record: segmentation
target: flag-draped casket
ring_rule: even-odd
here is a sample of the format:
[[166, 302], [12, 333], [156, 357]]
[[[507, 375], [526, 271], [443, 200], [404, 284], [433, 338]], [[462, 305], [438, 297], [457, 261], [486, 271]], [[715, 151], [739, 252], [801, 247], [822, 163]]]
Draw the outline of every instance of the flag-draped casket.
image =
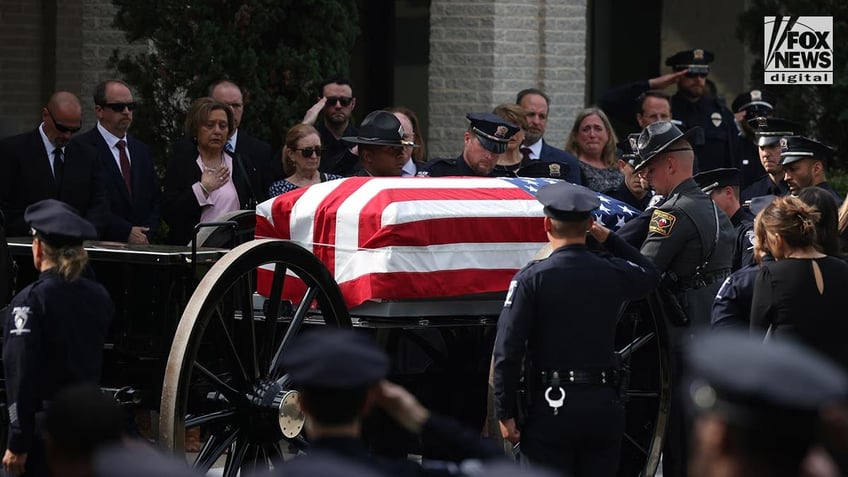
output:
[[[511, 279], [547, 241], [542, 222], [544, 217], [541, 204], [534, 199], [538, 187], [556, 180], [517, 178], [380, 178], [354, 177], [319, 184], [280, 195], [257, 206], [256, 238], [291, 239], [316, 255], [330, 270], [351, 308], [370, 300], [394, 300], [451, 297], [506, 290]], [[639, 212], [615, 200], [601, 196], [603, 203], [595, 216], [615, 229]], [[267, 295], [271, 273], [260, 269], [259, 292]], [[296, 290], [287, 288], [283, 295], [300, 296]]]

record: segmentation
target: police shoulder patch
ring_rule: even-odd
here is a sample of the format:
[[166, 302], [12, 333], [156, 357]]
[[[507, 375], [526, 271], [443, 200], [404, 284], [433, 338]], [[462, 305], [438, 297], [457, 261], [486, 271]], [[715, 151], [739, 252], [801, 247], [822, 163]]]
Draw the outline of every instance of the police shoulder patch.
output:
[[669, 235], [676, 221], [676, 217], [670, 213], [660, 210], [654, 210], [649, 225], [649, 232], [654, 232], [664, 236]]

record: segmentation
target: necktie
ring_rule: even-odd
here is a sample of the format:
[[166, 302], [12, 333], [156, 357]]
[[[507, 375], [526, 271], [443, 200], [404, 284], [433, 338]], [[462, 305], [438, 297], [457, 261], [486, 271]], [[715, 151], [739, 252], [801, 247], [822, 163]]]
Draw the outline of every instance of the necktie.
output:
[[62, 148], [58, 147], [53, 150], [54, 156], [53, 169], [55, 181], [58, 189], [61, 185], [63, 178], [64, 166], [63, 153]]
[[234, 147], [232, 143], [231, 142], [227, 142], [225, 146], [225, 148], [226, 152], [231, 153], [235, 152], [234, 151]]
[[117, 141], [116, 146], [119, 150], [119, 156], [121, 171], [127, 190], [130, 196], [132, 195], [131, 176], [131, 172], [130, 163], [126, 151], [126, 141], [122, 140]]
[[529, 147], [521, 147], [520, 150], [521, 153], [523, 158], [523, 161], [527, 161], [530, 160], [532, 151]]

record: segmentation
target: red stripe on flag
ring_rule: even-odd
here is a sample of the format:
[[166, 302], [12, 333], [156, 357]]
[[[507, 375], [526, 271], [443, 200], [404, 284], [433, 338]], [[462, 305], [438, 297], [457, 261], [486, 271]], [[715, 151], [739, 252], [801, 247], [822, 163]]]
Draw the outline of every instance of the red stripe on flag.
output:
[[362, 248], [374, 249], [390, 246], [417, 246], [440, 245], [455, 243], [509, 243], [546, 242], [547, 238], [543, 225], [543, 218], [539, 217], [467, 217], [459, 218], [425, 220], [385, 226], [360, 242]]
[[365, 177], [347, 179], [337, 187], [322, 200], [315, 211], [313, 222], [313, 231], [314, 253], [327, 267], [331, 273], [335, 276], [335, 252], [334, 247], [336, 243], [336, 221], [338, 210], [348, 197], [370, 179]]

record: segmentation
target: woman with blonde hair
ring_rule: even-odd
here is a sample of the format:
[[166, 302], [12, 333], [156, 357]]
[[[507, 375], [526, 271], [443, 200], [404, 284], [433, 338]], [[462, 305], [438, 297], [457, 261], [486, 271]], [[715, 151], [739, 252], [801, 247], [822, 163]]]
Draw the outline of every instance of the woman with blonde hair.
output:
[[596, 107], [590, 107], [580, 111], [575, 120], [565, 145], [565, 150], [577, 156], [581, 173], [581, 178], [583, 185], [597, 192], [606, 192], [619, 186], [623, 180], [623, 176], [618, 167], [615, 153], [617, 138], [608, 117], [602, 110]]
[[524, 110], [518, 104], [500, 104], [493, 111], [494, 114], [519, 127], [518, 132], [511, 136], [505, 152], [499, 156], [493, 174], [500, 177], [516, 177], [524, 159], [521, 149], [528, 126]]
[[751, 333], [765, 336], [767, 331], [776, 339], [788, 336], [799, 340], [830, 358], [848, 370], [848, 349], [845, 345], [845, 338], [848, 334], [848, 320], [844, 320], [844, 284], [848, 282], [848, 265], [841, 259], [826, 255], [817, 248], [816, 224], [822, 216], [817, 209], [792, 196], [784, 196], [776, 199], [758, 214], [755, 223], [756, 245], [755, 256], [760, 257], [767, 251], [776, 261], [763, 263], [755, 283], [751, 309]]
[[273, 183], [269, 188], [269, 197], [275, 197], [283, 193], [330, 180], [340, 179], [342, 176], [320, 172], [318, 169], [320, 165], [322, 151], [320, 134], [313, 126], [301, 123], [290, 128], [286, 135], [282, 155], [284, 173], [286, 177]]

